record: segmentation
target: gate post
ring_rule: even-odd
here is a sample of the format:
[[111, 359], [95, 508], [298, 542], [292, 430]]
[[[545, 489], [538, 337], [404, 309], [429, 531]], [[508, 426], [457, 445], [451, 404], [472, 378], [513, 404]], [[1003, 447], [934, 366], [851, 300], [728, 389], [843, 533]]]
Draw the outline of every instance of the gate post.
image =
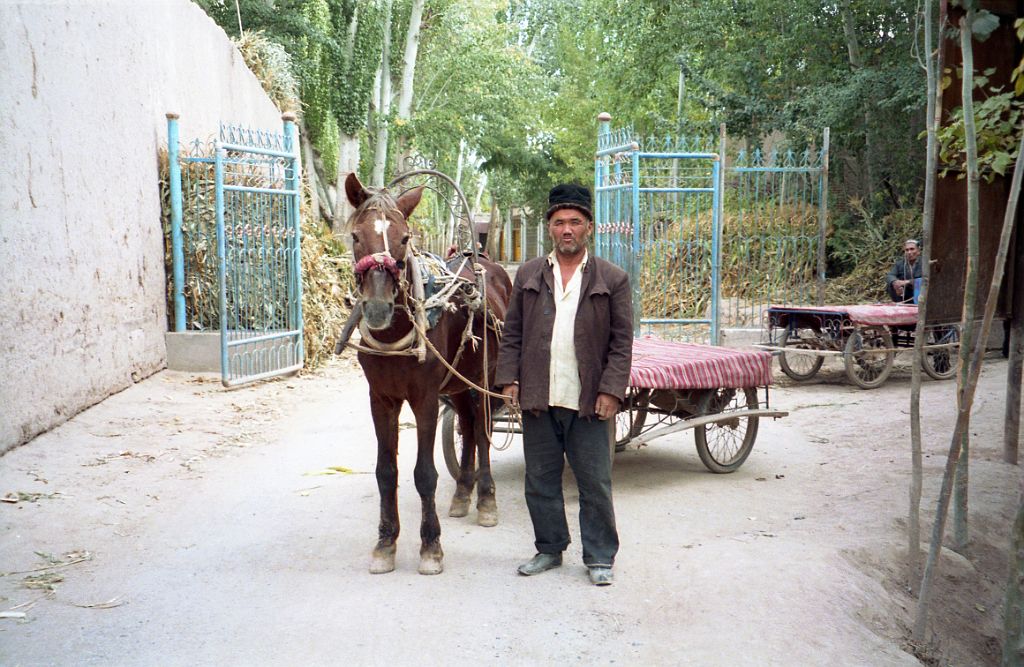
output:
[[726, 131], [725, 124], [721, 123], [720, 128], [718, 155], [712, 166], [712, 180], [713, 184], [712, 205], [712, 273], [711, 278], [712, 290], [710, 336], [711, 345], [720, 345], [720, 301], [721, 283], [720, 276], [721, 254], [721, 233], [723, 206], [722, 185], [724, 170]]
[[179, 156], [179, 133], [177, 113], [167, 113], [168, 135], [168, 152], [169, 192], [171, 208], [172, 275], [172, 287], [174, 318], [174, 332], [185, 332], [185, 308], [183, 292], [184, 275], [183, 244], [182, 226], [183, 222], [181, 175]]
[[826, 246], [828, 193], [829, 150], [830, 132], [830, 127], [824, 127], [823, 132], [823, 139], [821, 153], [821, 170], [819, 180], [819, 208], [818, 251], [818, 284], [817, 305], [822, 306], [825, 302], [826, 256]]
[[640, 178], [640, 166], [639, 159], [640, 147], [637, 142], [633, 142], [631, 148], [631, 198], [632, 247], [629, 257], [629, 271], [632, 283], [632, 302], [634, 322], [634, 336], [639, 336], [642, 313], [642, 298], [640, 268], [638, 258], [641, 246]]
[[224, 168], [224, 150], [221, 144], [221, 140], [217, 139], [214, 144], [215, 186], [215, 210], [219, 289], [220, 301], [221, 361], [222, 384], [229, 387], [230, 369], [226, 342], [228, 335], [228, 315], [226, 261], [226, 244], [224, 224], [224, 199], [223, 190]]
[[292, 168], [286, 171], [286, 188], [294, 192], [289, 196], [288, 217], [288, 225], [292, 231], [292, 244], [289, 249], [293, 270], [290, 271], [289, 288], [289, 297], [291, 326], [299, 331], [296, 342], [297, 352], [295, 358], [299, 364], [304, 360], [304, 332], [302, 308], [301, 221], [301, 180], [302, 166], [300, 156], [300, 146], [295, 113], [287, 112], [282, 115], [284, 137], [291, 143], [292, 159]]

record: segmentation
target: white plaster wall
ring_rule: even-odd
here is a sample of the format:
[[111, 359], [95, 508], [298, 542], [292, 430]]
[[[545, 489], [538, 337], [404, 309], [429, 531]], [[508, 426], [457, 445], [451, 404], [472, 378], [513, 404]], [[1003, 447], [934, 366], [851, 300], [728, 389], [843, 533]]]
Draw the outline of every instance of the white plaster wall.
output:
[[182, 139], [214, 136], [220, 120], [279, 130], [281, 117], [222, 30], [189, 0], [1, 0], [0, 5], [0, 453], [65, 420], [72, 415], [164, 367], [166, 318], [164, 253], [160, 221], [157, 148], [166, 142], [166, 112], [179, 112]]

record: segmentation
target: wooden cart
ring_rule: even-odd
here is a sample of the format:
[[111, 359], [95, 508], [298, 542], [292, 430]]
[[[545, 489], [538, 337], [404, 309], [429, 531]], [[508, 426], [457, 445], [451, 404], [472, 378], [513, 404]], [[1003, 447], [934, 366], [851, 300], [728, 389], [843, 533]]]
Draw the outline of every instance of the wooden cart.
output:
[[[837, 356], [842, 358], [847, 377], [858, 387], [868, 389], [880, 386], [889, 377], [896, 353], [913, 348], [917, 318], [917, 306], [908, 304], [871, 304], [864, 305], [804, 307], [800, 306], [771, 306], [766, 313], [769, 343], [760, 346], [778, 354], [782, 371], [797, 382], [811, 380], [822, 366], [826, 357]], [[930, 377], [938, 380], [949, 379], [955, 375], [960, 334], [958, 323], [927, 325], [922, 368]]]
[[[615, 430], [610, 439], [615, 451], [641, 447], [658, 438], [687, 429], [693, 429], [697, 453], [706, 467], [714, 473], [735, 472], [752, 452], [761, 417], [783, 418], [788, 412], [770, 409], [768, 388], [772, 381], [770, 352], [759, 350], [742, 350], [667, 341], [646, 337], [634, 341], [630, 386], [615, 421]], [[441, 415], [443, 453], [450, 474], [457, 478], [459, 471], [458, 454], [462, 447], [454, 410], [445, 405]], [[521, 432], [518, 424], [502, 409], [493, 416], [492, 430], [496, 434]], [[500, 442], [500, 434], [492, 439]]]

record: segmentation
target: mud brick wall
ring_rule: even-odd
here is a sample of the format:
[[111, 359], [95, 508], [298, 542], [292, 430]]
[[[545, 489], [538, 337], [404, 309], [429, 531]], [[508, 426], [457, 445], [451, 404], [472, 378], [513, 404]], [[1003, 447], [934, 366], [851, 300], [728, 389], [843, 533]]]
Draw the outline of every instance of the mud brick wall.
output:
[[107, 0], [103, 2], [10, 0], [0, 3], [0, 238], [0, 454], [165, 366], [166, 284], [156, 151], [166, 143], [166, 112], [180, 113], [181, 139], [213, 137], [221, 120], [270, 129], [281, 128], [280, 115], [223, 31], [189, 0]]

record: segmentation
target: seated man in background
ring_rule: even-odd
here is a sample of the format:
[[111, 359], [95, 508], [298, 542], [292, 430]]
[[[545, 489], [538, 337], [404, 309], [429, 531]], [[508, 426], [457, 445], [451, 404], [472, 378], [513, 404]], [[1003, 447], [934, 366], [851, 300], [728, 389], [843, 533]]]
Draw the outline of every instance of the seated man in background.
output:
[[920, 242], [914, 239], [908, 239], [904, 244], [904, 257], [896, 261], [886, 277], [886, 289], [892, 301], [899, 303], [912, 303], [914, 295], [914, 279], [922, 277], [922, 266], [919, 260], [920, 252]]

